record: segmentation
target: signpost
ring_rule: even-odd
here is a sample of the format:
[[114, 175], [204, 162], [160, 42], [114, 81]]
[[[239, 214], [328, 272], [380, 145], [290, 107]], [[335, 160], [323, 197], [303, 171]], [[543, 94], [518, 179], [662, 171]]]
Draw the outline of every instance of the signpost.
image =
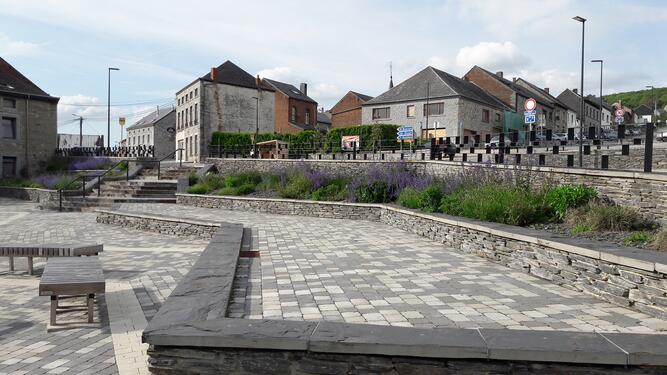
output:
[[359, 150], [360, 144], [360, 136], [356, 135], [351, 135], [353, 136], [342, 136], [341, 139], [341, 149], [344, 151], [348, 151]]
[[524, 117], [524, 123], [529, 125], [529, 130], [532, 130], [532, 126], [536, 121], [536, 108], [537, 104], [535, 99], [533, 98], [528, 98], [524, 103], [524, 110], [525, 108]]
[[[123, 129], [126, 120], [125, 117], [119, 117], [119, 124], [121, 128], [121, 138], [120, 136], [119, 146], [122, 146], [123, 138]], [[129, 146], [126, 142], [125, 146]]]
[[624, 121], [624, 110], [619, 108], [615, 112], [615, 122], [619, 124], [622, 124]]
[[397, 141], [400, 142], [400, 148], [402, 152], [403, 145], [403, 141], [413, 142], [414, 138], [414, 131], [413, 127], [409, 126], [402, 126], [397, 129]]

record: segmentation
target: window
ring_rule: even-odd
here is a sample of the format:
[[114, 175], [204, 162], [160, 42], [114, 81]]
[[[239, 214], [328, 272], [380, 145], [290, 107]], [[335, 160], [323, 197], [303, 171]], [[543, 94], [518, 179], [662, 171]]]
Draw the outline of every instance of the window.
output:
[[194, 96], [197, 97], [198, 97], [198, 88], [195, 88], [194, 91]]
[[415, 117], [415, 105], [408, 105], [406, 109], [406, 117], [410, 118]]
[[141, 144], [143, 145], [145, 141], [145, 135], [142, 135], [141, 138]]
[[430, 103], [429, 105], [425, 104], [424, 107], [424, 113], [430, 115], [428, 116], [435, 115], [443, 115], [444, 113], [444, 103]]
[[553, 118], [553, 112], [549, 112], [548, 115], [549, 120], [550, 122]]
[[17, 164], [17, 160], [16, 157], [3, 156], [2, 159], [2, 178], [16, 177]]
[[16, 120], [15, 118], [7, 117], [2, 117], [2, 138], [7, 139], [15, 139], [17, 138], [16, 129]]
[[295, 106], [292, 106], [291, 108], [290, 117], [290, 122], [291, 120], [294, 124], [296, 122], [297, 114], [297, 110]]
[[501, 120], [501, 115], [498, 113], [496, 113], [495, 116], [495, 120], [496, 122], [500, 122]]
[[12, 109], [16, 108], [16, 101], [15, 99], [5, 98], [3, 100], [3, 107]]
[[194, 109], [194, 123], [197, 124], [198, 122], [198, 104], [195, 104]]
[[189, 125], [192, 125], [193, 118], [192, 113], [192, 109], [193, 109], [191, 105], [189, 108], [189, 121], [190, 121]]
[[483, 109], [482, 112], [482, 121], [486, 123], [488, 123], [490, 120], [490, 114], [489, 110], [485, 109]]
[[198, 155], [198, 135], [195, 135], [194, 138], [194, 144], [193, 146], [194, 150], [194, 154], [197, 155]]
[[148, 134], [147, 137], [147, 144], [149, 144], [149, 146], [151, 142], [150, 139], [150, 134]]
[[310, 109], [305, 109], [305, 124], [310, 124]]
[[190, 146], [189, 151], [189, 155], [192, 156], [193, 154], [193, 142], [192, 138], [194, 137], [191, 136], [188, 138]]
[[372, 111], [372, 118], [373, 120], [378, 119], [386, 119], [390, 118], [390, 108], [388, 107], [385, 107], [381, 108], [374, 108]]

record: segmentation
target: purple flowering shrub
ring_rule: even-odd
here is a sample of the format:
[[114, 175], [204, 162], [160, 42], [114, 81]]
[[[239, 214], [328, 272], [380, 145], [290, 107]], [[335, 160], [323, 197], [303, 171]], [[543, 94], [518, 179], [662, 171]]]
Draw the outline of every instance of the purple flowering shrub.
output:
[[69, 164], [69, 170], [87, 170], [106, 169], [110, 167], [113, 163], [109, 158], [103, 157], [93, 157], [95, 158], [77, 159], [73, 161]]
[[376, 166], [370, 169], [366, 175], [360, 175], [352, 179], [349, 188], [349, 192], [348, 199], [353, 202], [376, 203], [384, 203], [395, 201], [403, 189], [410, 188], [417, 190], [422, 190], [434, 183], [433, 177], [416, 173], [407, 169], [405, 164], [399, 164], [386, 167]]
[[[49, 189], [59, 189], [63, 188], [69, 184], [70, 182], [78, 177], [78, 175], [58, 174], [46, 174], [42, 175], [39, 175], [32, 178], [31, 181], [39, 185], [44, 188]], [[81, 185], [77, 182], [76, 184], [70, 185], [67, 189], [75, 189]]]

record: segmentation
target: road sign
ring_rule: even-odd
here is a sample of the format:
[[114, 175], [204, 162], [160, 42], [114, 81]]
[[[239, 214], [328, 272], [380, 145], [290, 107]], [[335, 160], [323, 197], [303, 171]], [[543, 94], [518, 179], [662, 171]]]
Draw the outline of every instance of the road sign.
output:
[[615, 118], [615, 122], [620, 124], [624, 122], [624, 118], [621, 114], [621, 116], [616, 116]]
[[536, 111], [534, 110], [530, 111], [526, 111], [524, 112], [524, 116], [536, 115]]
[[126, 120], [125, 117], [119, 117], [119, 124], [121, 127], [125, 125]]
[[536, 104], [537, 106], [536, 100], [532, 98], [528, 98], [524, 103], [524, 109], [527, 111], [534, 111], [536, 108]]
[[533, 114], [529, 115], [525, 115], [524, 117], [525, 121], [526, 124], [530, 124], [535, 123], [536, 119], [536, 116]]
[[414, 138], [414, 131], [412, 127], [408, 126], [402, 126], [397, 129], [397, 139], [402, 140], [410, 140]]
[[624, 110], [622, 109], [617, 109], [615, 112], [616, 117], [623, 117], [624, 115]]

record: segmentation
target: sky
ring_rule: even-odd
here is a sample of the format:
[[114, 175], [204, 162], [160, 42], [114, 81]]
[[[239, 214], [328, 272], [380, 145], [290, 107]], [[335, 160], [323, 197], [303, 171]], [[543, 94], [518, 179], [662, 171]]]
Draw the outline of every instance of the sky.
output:
[[368, 0], [302, 1], [294, 0], [254, 1], [201, 0], [169, 1], [0, 0], [0, 55], [49, 94], [60, 97], [58, 112], [59, 133], [78, 133], [78, 122], [73, 115], [84, 116], [84, 134], [107, 134], [107, 67], [116, 67], [111, 79], [112, 144], [120, 139], [118, 117], [125, 116], [129, 125], [159, 106], [172, 106], [175, 92], [229, 59], [251, 74], [295, 84], [308, 82], [308, 94], [327, 110], [351, 89], [375, 97], [388, 89], [390, 61], [393, 68], [393, 81], [397, 84], [429, 65], [461, 77], [475, 64], [492, 71], [503, 71], [505, 77], [522, 77], [557, 94], [566, 88], [579, 87], [582, 24], [571, 19], [578, 15], [585, 18], [585, 93], [599, 94], [600, 67], [589, 60], [604, 59], [604, 94], [643, 89], [646, 85], [667, 86], [665, 39], [667, 32], [667, 1], [597, 0], [431, 0], [391, 1]]

